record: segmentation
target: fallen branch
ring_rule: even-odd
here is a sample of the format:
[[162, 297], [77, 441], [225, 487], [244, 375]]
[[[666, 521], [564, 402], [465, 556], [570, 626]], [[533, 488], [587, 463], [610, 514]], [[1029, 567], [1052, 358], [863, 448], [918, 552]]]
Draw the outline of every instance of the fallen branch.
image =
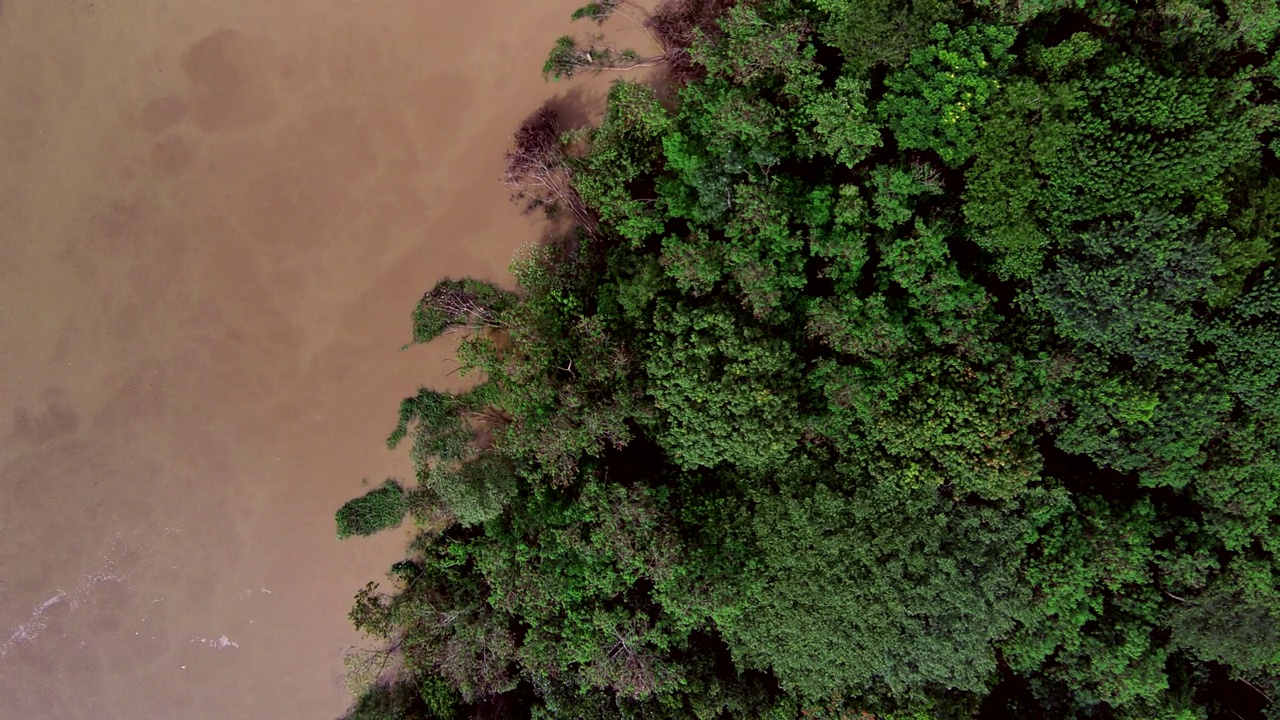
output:
[[581, 199], [572, 184], [572, 173], [566, 161], [566, 150], [562, 142], [557, 112], [545, 106], [525, 119], [513, 138], [513, 149], [506, 154], [506, 170], [502, 178], [504, 183], [516, 191], [516, 198], [526, 200], [526, 213], [538, 208], [552, 211], [567, 209], [573, 216], [575, 221], [590, 235], [595, 235], [596, 220], [594, 214]]
[[666, 53], [641, 59], [632, 49], [616, 52], [611, 47], [592, 45], [585, 49], [579, 47], [576, 40], [570, 36], [562, 36], [554, 45], [543, 68], [544, 77], [554, 80], [567, 79], [580, 72], [598, 72], [606, 70], [630, 70], [658, 65], [665, 61], [667, 57]]

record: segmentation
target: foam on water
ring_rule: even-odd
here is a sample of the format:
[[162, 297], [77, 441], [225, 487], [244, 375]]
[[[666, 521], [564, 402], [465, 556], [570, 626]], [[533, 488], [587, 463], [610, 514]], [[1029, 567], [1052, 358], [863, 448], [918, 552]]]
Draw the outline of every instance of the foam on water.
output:
[[224, 634], [215, 639], [204, 638], [200, 637], [193, 638], [188, 642], [191, 644], [201, 644], [216, 649], [220, 649], [239, 648], [239, 644], [230, 640], [226, 634]]
[[13, 647], [28, 645], [36, 640], [39, 634], [46, 626], [44, 615], [47, 610], [63, 601], [67, 596], [66, 592], [59, 591], [36, 607], [28, 620], [16, 627], [5, 642], [0, 645], [0, 658], [4, 658]]
[[52, 608], [65, 602], [70, 612], [75, 612], [101, 582], [123, 582], [127, 579], [116, 571], [115, 557], [123, 553], [120, 547], [124, 537], [118, 532], [111, 540], [101, 557], [103, 564], [99, 570], [84, 575], [73, 591], [58, 590], [50, 597], [35, 607], [28, 619], [15, 627], [11, 632], [7, 640], [0, 644], [0, 658], [4, 658], [13, 649], [30, 645], [35, 642], [39, 635], [47, 626], [46, 613]]

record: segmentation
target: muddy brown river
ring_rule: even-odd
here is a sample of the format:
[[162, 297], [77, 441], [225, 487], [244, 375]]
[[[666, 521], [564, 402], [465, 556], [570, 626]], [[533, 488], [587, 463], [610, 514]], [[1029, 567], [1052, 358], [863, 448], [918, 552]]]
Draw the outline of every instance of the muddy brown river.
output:
[[[577, 2], [498, 0], [219, 0], [0, 0], [0, 720], [334, 718], [347, 707], [341, 655], [361, 641], [345, 619], [353, 593], [399, 558], [405, 533], [337, 542], [332, 512], [369, 482], [409, 473], [407, 457], [383, 448], [399, 399], [421, 384], [456, 386], [448, 344], [401, 351], [415, 299], [444, 274], [503, 279], [514, 251], [541, 232], [498, 183], [505, 140], [522, 117], [562, 87], [542, 83], [540, 63]], [[588, 101], [602, 93], [598, 82], [584, 86]]]

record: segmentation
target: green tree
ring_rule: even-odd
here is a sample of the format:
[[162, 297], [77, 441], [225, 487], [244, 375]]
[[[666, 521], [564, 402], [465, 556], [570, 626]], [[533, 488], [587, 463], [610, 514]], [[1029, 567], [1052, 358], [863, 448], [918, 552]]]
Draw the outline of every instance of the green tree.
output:
[[1050, 317], [1059, 336], [1090, 347], [1109, 357], [1125, 355], [1140, 364], [1173, 369], [1185, 365], [1191, 336], [1199, 323], [1195, 312], [1205, 300], [1219, 269], [1209, 243], [1187, 219], [1151, 213], [1130, 222], [1104, 225], [1099, 231], [1083, 233], [1063, 242], [1054, 269], [1039, 275], [1035, 281], [1035, 299]]
[[749, 667], [770, 668], [784, 688], [811, 702], [846, 693], [884, 692], [899, 698], [922, 696], [937, 688], [980, 693], [988, 689], [996, 674], [996, 657], [992, 643], [1010, 632], [1026, 598], [1018, 587], [1017, 574], [1024, 526], [998, 510], [952, 503], [930, 489], [907, 489], [888, 478], [842, 493], [833, 488], [848, 482], [838, 477], [813, 477], [822, 470], [810, 464], [797, 464], [778, 480], [779, 487], [757, 490], [756, 511], [745, 523], [757, 557], [746, 581], [751, 593], [735, 608], [719, 613], [716, 619], [736, 658]]
[[1008, 52], [1018, 34], [1012, 27], [977, 25], [953, 31], [946, 25], [937, 24], [930, 32], [933, 45], [913, 51], [909, 65], [890, 74], [885, 81], [888, 91], [876, 110], [886, 121], [900, 147], [908, 149], [928, 149], [936, 152], [946, 165], [960, 165], [971, 157], [988, 106], [1000, 85], [999, 78], [1006, 73], [1014, 58]]
[[660, 308], [644, 366], [654, 406], [660, 413], [654, 436], [678, 466], [685, 468], [712, 467], [725, 462], [747, 468], [758, 468], [782, 461], [798, 442], [801, 428], [797, 396], [801, 362], [784, 340], [767, 337], [760, 329], [741, 322], [724, 309], [680, 305]]
[[336, 513], [337, 534], [340, 540], [355, 535], [371, 535], [382, 530], [398, 526], [404, 518], [408, 510], [408, 505], [403, 488], [396, 481], [388, 479], [382, 486], [344, 504]]

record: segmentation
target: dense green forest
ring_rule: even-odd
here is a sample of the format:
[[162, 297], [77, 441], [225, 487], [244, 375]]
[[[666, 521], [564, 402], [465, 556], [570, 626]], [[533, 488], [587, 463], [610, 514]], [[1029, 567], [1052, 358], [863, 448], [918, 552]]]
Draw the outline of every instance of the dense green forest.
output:
[[[352, 621], [394, 650], [394, 678], [361, 697], [351, 718], [840, 719], [1280, 717], [1280, 518], [1280, 145], [1277, 130], [1277, 0], [671, 0], [641, 20], [664, 49], [656, 58], [560, 40], [545, 68], [550, 77], [639, 64], [657, 66], [654, 83], [616, 82], [598, 127], [567, 127], [551, 107], [535, 112], [516, 132], [505, 179], [560, 231], [515, 260], [515, 291], [468, 279], [440, 282], [412, 313], [415, 342], [462, 332], [459, 361], [481, 384], [460, 396], [425, 389], [404, 402], [389, 444], [409, 446], [417, 483], [386, 486], [344, 507], [344, 533], [366, 533], [411, 515], [419, 531], [406, 560], [357, 596]], [[586, 24], [637, 8], [602, 0], [576, 14]]]

